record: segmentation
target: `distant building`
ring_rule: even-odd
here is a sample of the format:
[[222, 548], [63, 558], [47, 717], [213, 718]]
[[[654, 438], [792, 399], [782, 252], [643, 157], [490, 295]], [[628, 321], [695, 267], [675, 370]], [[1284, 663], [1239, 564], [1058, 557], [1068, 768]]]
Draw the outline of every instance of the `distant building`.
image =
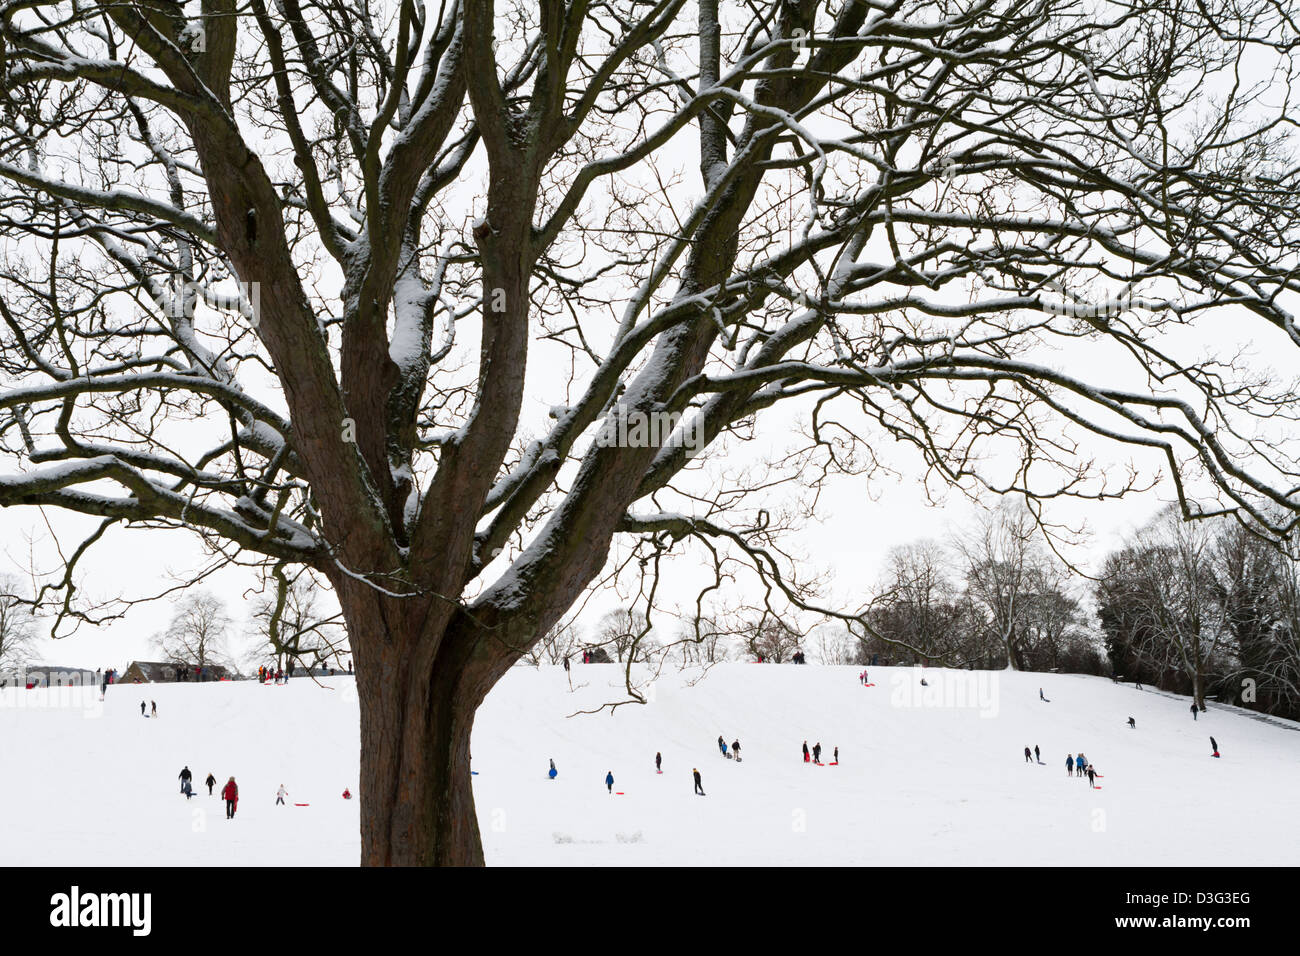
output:
[[0, 686], [8, 687], [13, 686], [53, 687], [68, 686], [97, 686], [101, 675], [92, 670], [81, 668], [52, 665], [32, 665], [24, 667], [15, 668], [0, 675]]
[[178, 664], [174, 662], [161, 662], [133, 661], [118, 677], [116, 683], [120, 684], [143, 683], [162, 683], [192, 681], [208, 681], [230, 679], [233, 675], [225, 666], [208, 664], [199, 673], [197, 665]]

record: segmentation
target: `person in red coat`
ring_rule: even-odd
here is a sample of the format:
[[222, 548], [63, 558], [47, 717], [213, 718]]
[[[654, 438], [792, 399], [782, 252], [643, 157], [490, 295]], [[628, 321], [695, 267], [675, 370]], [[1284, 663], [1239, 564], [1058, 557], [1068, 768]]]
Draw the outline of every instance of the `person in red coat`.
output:
[[227, 819], [231, 819], [235, 814], [238, 798], [238, 789], [233, 775], [222, 789], [222, 796], [226, 803], [226, 815]]

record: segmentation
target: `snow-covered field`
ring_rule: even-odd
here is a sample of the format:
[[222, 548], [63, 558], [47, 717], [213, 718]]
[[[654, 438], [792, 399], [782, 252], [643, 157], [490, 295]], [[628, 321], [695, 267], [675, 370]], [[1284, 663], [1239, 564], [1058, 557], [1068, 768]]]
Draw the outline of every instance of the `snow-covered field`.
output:
[[[857, 667], [728, 664], [700, 673], [663, 672], [653, 685], [650, 704], [592, 715], [569, 716], [619, 698], [621, 670], [613, 665], [575, 665], [572, 693], [562, 668], [515, 669], [480, 710], [473, 739], [476, 798], [488, 865], [830, 865], [1293, 865], [1300, 861], [1300, 732], [1213, 707], [1194, 722], [1187, 701], [1087, 677], [929, 670], [925, 689], [916, 670], [872, 668], [873, 688], [858, 686]], [[351, 678], [315, 683], [301, 678], [284, 687], [244, 683], [113, 686], [102, 704], [96, 691], [0, 690], [0, 863], [11, 865], [355, 865], [359, 854], [357, 802], [340, 799], [345, 786], [356, 790], [357, 703]], [[242, 793], [236, 820], [226, 821], [220, 800], [200, 785], [211, 770], [222, 784], [233, 773]], [[1064, 771], [1065, 755], [1083, 750], [1102, 775], [1099, 791]], [[804, 765], [799, 746], [806, 741], [840, 749], [839, 766]], [[741, 740], [743, 763], [722, 759], [716, 747], [717, 736]], [[186, 802], [175, 779], [184, 763], [192, 769], [199, 795]], [[306, 807], [273, 805], [279, 784]], [[707, 797], [693, 795], [691, 768], [700, 768]], [[141, 719], [140, 700], [158, 702], [159, 718]], [[1042, 749], [1043, 765], [1024, 763], [1023, 747]], [[1216, 736], [1223, 758], [1210, 758], [1210, 734]], [[655, 751], [663, 752], [664, 774], [654, 773]], [[560, 776], [547, 779], [548, 758], [554, 758]], [[621, 796], [605, 792], [607, 770]]]

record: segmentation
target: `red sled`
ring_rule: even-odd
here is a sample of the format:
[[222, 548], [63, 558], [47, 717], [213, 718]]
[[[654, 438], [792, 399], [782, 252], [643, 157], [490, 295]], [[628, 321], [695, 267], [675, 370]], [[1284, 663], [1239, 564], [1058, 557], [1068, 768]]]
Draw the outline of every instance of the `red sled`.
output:
[[304, 807], [310, 805], [307, 803], [294, 803], [294, 806]]
[[877, 685], [874, 683], [867, 683], [862, 686], [867, 687], [873, 687]]
[[829, 766], [836, 766], [838, 765], [838, 761], [834, 762], [832, 762], [827, 765]]
[[625, 795], [624, 792], [614, 792], [615, 795]]
[[1212, 755], [1212, 757], [1217, 758], [1221, 756], [1216, 750]]

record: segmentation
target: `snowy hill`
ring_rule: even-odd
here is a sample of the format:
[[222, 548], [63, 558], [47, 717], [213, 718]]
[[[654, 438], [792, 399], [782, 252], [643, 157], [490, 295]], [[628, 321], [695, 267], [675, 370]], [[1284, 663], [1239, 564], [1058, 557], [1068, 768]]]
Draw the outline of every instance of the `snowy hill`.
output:
[[[700, 673], [664, 672], [653, 684], [650, 703], [592, 715], [568, 716], [621, 698], [618, 665], [577, 665], [571, 693], [562, 668], [516, 669], [503, 680], [481, 709], [473, 739], [476, 798], [488, 865], [826, 864], [1195, 865], [1240, 863], [1246, 847], [1253, 865], [1295, 864], [1300, 826], [1293, 809], [1300, 780], [1300, 726], [1214, 708], [1193, 722], [1187, 700], [1088, 677], [928, 670], [926, 689], [913, 669], [871, 668], [876, 687], [861, 688], [855, 667], [727, 665]], [[96, 691], [0, 690], [0, 863], [8, 865], [353, 865], [358, 860], [357, 803], [339, 798], [344, 786], [356, 790], [357, 703], [350, 677], [316, 683], [301, 678], [281, 687], [245, 683], [115, 686], [102, 704]], [[232, 822], [200, 783], [211, 770], [222, 784], [232, 773], [241, 785], [238, 817]], [[1064, 757], [1082, 750], [1102, 775], [1099, 791], [1064, 772]], [[806, 741], [841, 750], [838, 767], [803, 764], [799, 746]], [[716, 747], [717, 736], [741, 740], [743, 763], [722, 759]], [[184, 763], [193, 771], [199, 795], [187, 803], [175, 778]], [[280, 783], [305, 807], [273, 805]], [[692, 794], [692, 767], [701, 769], [706, 798]], [[1023, 747], [1041, 747], [1043, 765], [1024, 763]], [[159, 718], [142, 719], [140, 700], [157, 702]], [[603, 779], [612, 770], [618, 797], [607, 794]], [[1216, 736], [1223, 758], [1210, 758], [1210, 734]], [[663, 752], [664, 774], [654, 773], [654, 752]], [[547, 779], [547, 758], [554, 758], [560, 776]]]

